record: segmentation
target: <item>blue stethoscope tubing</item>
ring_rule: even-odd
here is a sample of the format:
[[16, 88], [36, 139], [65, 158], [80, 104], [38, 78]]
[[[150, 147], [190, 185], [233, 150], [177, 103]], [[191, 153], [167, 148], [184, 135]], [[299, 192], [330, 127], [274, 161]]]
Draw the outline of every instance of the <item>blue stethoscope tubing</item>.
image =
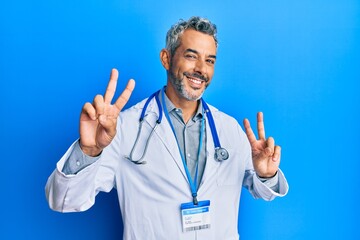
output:
[[210, 109], [204, 100], [201, 97], [202, 104], [208, 119], [209, 124], [213, 139], [214, 143], [215, 151], [215, 159], [219, 161], [227, 160], [229, 158], [229, 154], [227, 150], [226, 149], [221, 147], [220, 141], [218, 136], [215, 123], [211, 112]]
[[[141, 113], [139, 120], [140, 123], [139, 128], [135, 142], [131, 150], [130, 154], [126, 158], [135, 164], [146, 164], [146, 161], [142, 161], [147, 151], [148, 145], [149, 145], [149, 141], [152, 135], [157, 127], [162, 121], [163, 113], [162, 105], [159, 99], [159, 95], [162, 90], [164, 94], [165, 87], [161, 90], [159, 90], [152, 94], [146, 101]], [[146, 116], [146, 111], [148, 106], [150, 102], [154, 97], [158, 106], [159, 116], [146, 142], [145, 147], [143, 153], [139, 159], [135, 160], [133, 158], [133, 154], [141, 134], [142, 125]], [[214, 156], [217, 161], [221, 161], [229, 159], [229, 154], [227, 150], [221, 147], [214, 120], [210, 109], [204, 100], [201, 97], [202, 105], [207, 117], [214, 143], [215, 150], [215, 154]]]
[[[129, 155], [130, 156], [126, 156], [126, 158], [135, 164], [146, 164], [146, 161], [142, 161], [146, 153], [148, 147], [149, 141], [152, 135], [156, 129], [159, 124], [161, 123], [163, 114], [160, 101], [158, 96], [161, 90], [159, 90], [151, 95], [147, 100], [145, 104], [141, 113], [139, 121], [140, 123], [139, 128], [135, 142], [133, 146]], [[146, 110], [150, 102], [154, 97], [157, 103], [158, 108], [159, 112], [159, 116], [146, 142], [145, 147], [143, 153], [139, 159], [135, 160], [133, 158], [133, 153], [136, 147], [138, 141], [140, 137], [143, 123], [145, 118]]]

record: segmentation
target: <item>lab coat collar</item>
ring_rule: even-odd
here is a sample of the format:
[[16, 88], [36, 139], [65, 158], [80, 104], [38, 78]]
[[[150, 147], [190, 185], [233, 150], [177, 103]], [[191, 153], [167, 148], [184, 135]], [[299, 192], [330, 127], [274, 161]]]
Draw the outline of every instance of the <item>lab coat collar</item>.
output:
[[[176, 139], [173, 134], [171, 127], [167, 119], [164, 116], [159, 126], [155, 131], [155, 133], [162, 142], [167, 149], [173, 160], [181, 172], [185, 180], [188, 181], [177, 144]], [[214, 159], [215, 152], [213, 139], [208, 121], [206, 119], [206, 127], [207, 131], [206, 140], [206, 163], [203, 176], [202, 177], [198, 191], [201, 191], [201, 187], [205, 181], [206, 182], [208, 178], [215, 177], [216, 173], [216, 170], [220, 163]], [[148, 105], [148, 112], [156, 115], [156, 118], [158, 118], [159, 114], [158, 106], [154, 98]], [[146, 120], [151, 126], [155, 123], [153, 118], [145, 118], [145, 122]], [[211, 111], [214, 113], [217, 109], [209, 105]], [[215, 120], [217, 118], [214, 116]], [[169, 159], [164, 159], [165, 161]]]

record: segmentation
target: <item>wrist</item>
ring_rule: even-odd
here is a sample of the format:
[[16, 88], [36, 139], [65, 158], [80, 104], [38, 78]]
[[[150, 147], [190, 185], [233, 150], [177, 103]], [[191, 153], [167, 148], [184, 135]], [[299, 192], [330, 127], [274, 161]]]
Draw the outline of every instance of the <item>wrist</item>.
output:
[[102, 151], [102, 149], [96, 146], [88, 147], [89, 146], [84, 146], [81, 142], [80, 140], [79, 143], [80, 148], [85, 155], [92, 157], [96, 157], [100, 155]]
[[266, 179], [270, 179], [276, 176], [278, 172], [278, 169], [273, 175], [272, 173], [268, 174], [261, 175], [257, 173], [256, 173], [259, 178]]

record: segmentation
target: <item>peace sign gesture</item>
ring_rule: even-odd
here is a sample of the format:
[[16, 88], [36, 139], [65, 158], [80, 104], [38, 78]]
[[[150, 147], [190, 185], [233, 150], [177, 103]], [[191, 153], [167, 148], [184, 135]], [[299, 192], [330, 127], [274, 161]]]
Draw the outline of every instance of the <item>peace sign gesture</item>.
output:
[[121, 111], [129, 99], [135, 86], [135, 81], [131, 79], [128, 82], [126, 87], [113, 105], [111, 103], [115, 93], [118, 77], [118, 72], [116, 69], [112, 69], [109, 82], [104, 97], [101, 95], [96, 95], [92, 103], [87, 102], [83, 107], [80, 117], [80, 147], [84, 153], [90, 156], [96, 156], [100, 154], [103, 149], [111, 143], [116, 134], [117, 119]]
[[257, 115], [257, 123], [258, 135], [259, 139], [256, 138], [252, 129], [250, 123], [248, 119], [244, 119], [244, 124], [245, 130], [251, 146], [252, 151], [252, 155], [253, 165], [256, 172], [259, 177], [268, 178], [274, 176], [277, 172], [279, 167], [280, 161], [281, 150], [280, 146], [275, 146], [275, 140], [270, 136], [267, 140], [265, 137], [265, 133], [263, 117], [263, 113], [259, 112]]

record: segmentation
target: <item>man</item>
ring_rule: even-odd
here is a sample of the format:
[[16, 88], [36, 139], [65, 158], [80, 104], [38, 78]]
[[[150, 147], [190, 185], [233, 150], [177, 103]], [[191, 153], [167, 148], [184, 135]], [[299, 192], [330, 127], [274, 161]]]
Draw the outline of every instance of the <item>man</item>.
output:
[[255, 198], [271, 200], [278, 196], [284, 196], [288, 190], [288, 185], [279, 167], [281, 151], [271, 137], [266, 139], [262, 113], [257, 113], [259, 139], [256, 139], [248, 120], [244, 120], [246, 135], [235, 119], [206, 104], [201, 98], [213, 77], [217, 49], [216, 26], [206, 19], [193, 17], [186, 21], [180, 21], [167, 32], [166, 48], [160, 51], [160, 60], [167, 72], [167, 86], [149, 98], [122, 112], [121, 111], [128, 100], [136, 83], [131, 79], [119, 98], [112, 105], [112, 101], [116, 88], [118, 71], [113, 68], [105, 95], [97, 95], [92, 103], [85, 103], [80, 118], [80, 138], [70, 148], [58, 163], [57, 167], [48, 180], [46, 187], [47, 198], [51, 208], [61, 212], [84, 211], [94, 204], [96, 194], [100, 191], [109, 192], [112, 188], [116, 187], [124, 224], [124, 239], [217, 239], [239, 239], [237, 228], [239, 200], [242, 186], [246, 187]]

